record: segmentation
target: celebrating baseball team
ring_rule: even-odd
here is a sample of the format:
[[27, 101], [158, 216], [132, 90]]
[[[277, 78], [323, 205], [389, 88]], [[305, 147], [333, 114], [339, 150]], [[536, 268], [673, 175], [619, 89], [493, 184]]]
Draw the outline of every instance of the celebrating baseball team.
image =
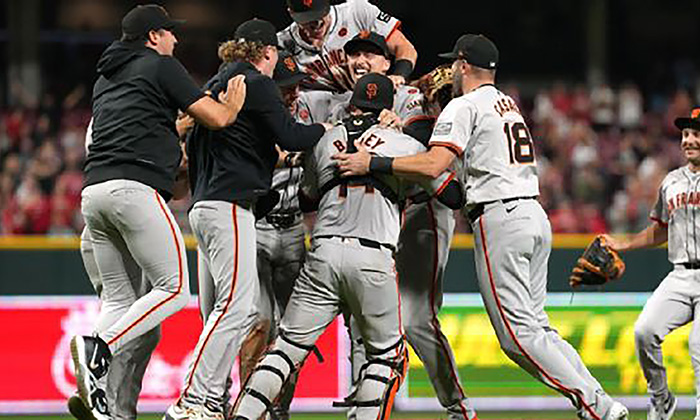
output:
[[[197, 242], [198, 298], [203, 325], [179, 396], [164, 413], [164, 420], [288, 420], [298, 374], [308, 356], [324, 359], [314, 343], [338, 315], [344, 316], [351, 342], [352, 381], [349, 396], [333, 405], [346, 408], [348, 419], [387, 420], [408, 367], [408, 344], [422, 362], [449, 420], [475, 420], [478, 416], [460, 381], [453, 354], [437, 318], [442, 305], [442, 284], [455, 224], [455, 210], [460, 210], [474, 231], [475, 273], [464, 273], [465, 281], [476, 278], [488, 316], [504, 354], [538, 381], [567, 398], [581, 420], [627, 420], [628, 409], [606, 393], [572, 346], [550, 326], [545, 307], [552, 236], [549, 220], [539, 201], [536, 144], [515, 100], [497, 89], [498, 48], [486, 35], [464, 34], [441, 56], [446, 63], [422, 77], [411, 78], [418, 54], [395, 18], [365, 0], [351, 0], [331, 7], [328, 0], [286, 0], [293, 23], [280, 31], [261, 18], [246, 21], [219, 47], [220, 69], [200, 88], [173, 54], [179, 22], [158, 5], [135, 6], [121, 21], [122, 36], [104, 51], [97, 65], [81, 207], [86, 223], [81, 239], [82, 260], [102, 306], [91, 336], [74, 336], [70, 344], [78, 390], [67, 402], [72, 415], [81, 420], [136, 419], [137, 402], [147, 364], [160, 338], [160, 324], [187, 304], [190, 298], [188, 266], [184, 238], [166, 202], [192, 194], [188, 218]], [[695, 211], [700, 201], [700, 108], [675, 120], [687, 164], [665, 176], [647, 229], [627, 238], [599, 235], [572, 269], [571, 286], [599, 284], [621, 277], [625, 266], [618, 253], [667, 243], [673, 269], [649, 299], [635, 325], [635, 349], [651, 395], [647, 420], [671, 420], [678, 402], [668, 386], [660, 345], [668, 333], [693, 321], [700, 297], [700, 268]], [[700, 327], [693, 326], [688, 343], [697, 386], [700, 390]], [[240, 357], [241, 392], [230, 396], [231, 372], [236, 357]], [[304, 213], [315, 213], [309, 248], [305, 244]]]

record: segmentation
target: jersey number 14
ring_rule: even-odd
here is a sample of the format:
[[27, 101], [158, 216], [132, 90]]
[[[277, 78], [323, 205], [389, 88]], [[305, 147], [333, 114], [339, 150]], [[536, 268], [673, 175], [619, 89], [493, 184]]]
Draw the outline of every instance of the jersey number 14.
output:
[[514, 164], [518, 163], [522, 164], [533, 163], [535, 159], [534, 156], [534, 147], [531, 136], [527, 127], [523, 122], [516, 122], [514, 123], [504, 123], [504, 129], [509, 153], [510, 163]]

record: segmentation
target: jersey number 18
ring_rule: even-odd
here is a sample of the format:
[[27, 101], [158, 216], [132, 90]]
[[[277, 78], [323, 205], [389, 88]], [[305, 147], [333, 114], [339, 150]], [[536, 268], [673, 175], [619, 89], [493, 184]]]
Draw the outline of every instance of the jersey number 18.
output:
[[513, 164], [518, 163], [522, 164], [534, 162], [534, 146], [527, 126], [522, 122], [517, 122], [513, 123], [504, 123], [504, 129], [509, 153], [510, 163]]

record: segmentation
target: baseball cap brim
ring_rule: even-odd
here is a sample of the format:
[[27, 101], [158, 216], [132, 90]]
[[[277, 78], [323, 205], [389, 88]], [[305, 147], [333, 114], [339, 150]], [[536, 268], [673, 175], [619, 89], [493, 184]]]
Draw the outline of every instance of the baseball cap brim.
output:
[[358, 108], [365, 109], [374, 110], [379, 111], [387, 107], [378, 102], [363, 100], [365, 99], [359, 99], [355, 98], [350, 101], [350, 104]]
[[301, 82], [309, 78], [309, 75], [304, 73], [298, 73], [282, 80], [275, 80], [278, 86], [282, 88], [292, 86]]
[[346, 43], [343, 47], [346, 54], [350, 55], [359, 50], [368, 51], [377, 51], [382, 55], [388, 58], [390, 53], [374, 42], [368, 39], [352, 39]]
[[328, 14], [330, 10], [330, 6], [329, 5], [319, 10], [313, 10], [302, 12], [290, 12], [292, 19], [297, 23], [304, 24], [310, 22], [319, 20]]
[[182, 26], [186, 23], [186, 20], [170, 20], [170, 21], [162, 26], [163, 29], [170, 30], [176, 29]]
[[687, 128], [691, 128], [696, 130], [700, 130], [700, 119], [694, 118], [696, 119], [685, 117], [675, 118], [674, 124], [678, 129], [682, 130]]

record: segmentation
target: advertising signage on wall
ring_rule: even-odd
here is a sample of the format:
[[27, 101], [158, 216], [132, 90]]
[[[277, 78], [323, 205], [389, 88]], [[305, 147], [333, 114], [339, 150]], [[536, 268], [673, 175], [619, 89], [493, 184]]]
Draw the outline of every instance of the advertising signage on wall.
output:
[[[75, 388], [67, 342], [73, 334], [88, 333], [99, 309], [97, 299], [84, 297], [1, 297], [0, 302], [0, 323], [4, 330], [0, 338], [0, 371], [6, 380], [0, 381], [0, 412], [65, 412], [65, 401]], [[580, 353], [584, 362], [607, 391], [633, 408], [643, 408], [647, 405], [646, 385], [637, 360], [634, 347], [634, 323], [648, 294], [591, 293], [578, 295], [571, 301], [571, 294], [551, 294], [548, 306], [551, 326]], [[463, 387], [478, 410], [568, 408], [568, 401], [536, 381], [512, 363], [501, 351], [478, 295], [447, 295], [440, 317], [443, 330], [453, 348]], [[164, 323], [162, 338], [146, 373], [140, 406], [143, 411], [162, 412], [178, 395], [201, 325], [195, 302]], [[324, 358], [323, 364], [311, 355], [303, 368], [293, 409], [307, 411], [330, 411], [332, 402], [346, 397], [349, 387], [348, 342], [343, 321], [338, 319], [318, 342]], [[681, 408], [694, 408], [694, 379], [688, 351], [688, 325], [668, 336], [663, 347], [670, 387], [679, 397]], [[440, 410], [427, 376], [417, 356], [412, 351], [407, 379], [396, 401], [398, 410]], [[232, 373], [234, 387], [231, 394], [236, 395], [238, 390], [238, 372], [236, 367]]]

